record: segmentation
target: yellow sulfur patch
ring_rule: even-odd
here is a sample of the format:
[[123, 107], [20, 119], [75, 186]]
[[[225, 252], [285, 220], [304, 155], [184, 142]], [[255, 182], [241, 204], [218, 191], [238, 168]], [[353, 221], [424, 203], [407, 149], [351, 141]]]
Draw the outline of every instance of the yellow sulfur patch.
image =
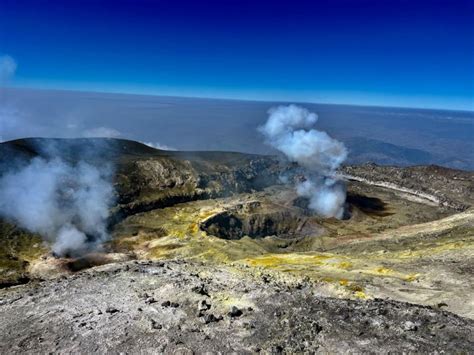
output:
[[374, 269], [375, 273], [385, 275], [393, 274], [393, 270], [389, 268], [381, 267]]
[[353, 264], [352, 263], [347, 261], [343, 261], [338, 264], [338, 267], [342, 269], [347, 270], [353, 267]]
[[193, 234], [195, 234], [199, 232], [199, 227], [197, 223], [192, 223], [192, 224], [188, 226], [187, 231], [188, 229], [188, 233]]
[[405, 281], [412, 282], [416, 280], [417, 280], [420, 275], [421, 274], [410, 274], [405, 277]]
[[354, 293], [354, 295], [356, 298], [363, 299], [368, 299], [368, 296], [362, 291], [358, 291]]

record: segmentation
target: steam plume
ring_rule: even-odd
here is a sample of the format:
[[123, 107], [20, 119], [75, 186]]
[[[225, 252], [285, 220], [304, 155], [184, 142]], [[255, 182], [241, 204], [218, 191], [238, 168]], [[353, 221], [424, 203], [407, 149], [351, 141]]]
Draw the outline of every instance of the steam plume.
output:
[[[53, 252], [57, 255], [78, 255], [97, 248], [108, 238], [107, 229], [107, 220], [113, 196], [113, 190], [111, 182], [111, 170], [101, 163], [100, 168], [81, 161], [75, 164], [67, 163], [59, 158], [61, 151], [52, 145], [36, 147], [43, 156], [35, 158], [16, 169], [11, 169], [0, 176], [0, 216], [12, 220], [32, 232], [38, 233], [53, 244]], [[18, 110], [6, 104], [1, 96], [0, 101], [0, 142], [3, 134], [8, 134], [25, 125], [20, 125]], [[0, 87], [14, 76], [17, 66], [15, 61], [11, 56], [0, 56]], [[91, 156], [90, 152], [78, 149], [76, 153], [80, 156]], [[102, 127], [95, 133], [110, 134], [110, 130]], [[97, 155], [97, 146], [93, 146], [93, 155]]]
[[347, 151], [344, 144], [332, 138], [325, 132], [316, 130], [312, 128], [318, 120], [318, 116], [304, 108], [294, 105], [273, 107], [268, 111], [269, 117], [265, 124], [258, 129], [265, 136], [267, 143], [282, 152], [290, 161], [295, 162], [306, 169], [306, 180], [297, 183], [296, 188], [298, 195], [309, 199], [309, 207], [322, 216], [342, 218], [343, 217], [346, 192], [344, 184], [335, 178], [335, 171], [347, 157]]
[[111, 173], [110, 169], [96, 167], [84, 162], [73, 165], [57, 158], [47, 159], [37, 156], [29, 164], [21, 168], [7, 173], [0, 178], [0, 215], [14, 221], [32, 232], [38, 233], [53, 244], [53, 252], [58, 256], [73, 255], [78, 255], [99, 247], [104, 240], [108, 239], [107, 226], [108, 211], [113, 197], [113, 189], [110, 181]]
[[150, 147], [160, 150], [176, 151], [177, 149], [173, 147], [169, 146], [165, 144], [162, 144], [158, 142], [141, 142], [144, 144]]

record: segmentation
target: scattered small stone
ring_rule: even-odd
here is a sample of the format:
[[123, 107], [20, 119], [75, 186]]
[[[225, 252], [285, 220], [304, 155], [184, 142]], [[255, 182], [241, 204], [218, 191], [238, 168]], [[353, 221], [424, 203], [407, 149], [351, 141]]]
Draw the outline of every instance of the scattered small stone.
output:
[[243, 313], [240, 309], [235, 306], [232, 306], [231, 309], [228, 314], [231, 317], [240, 317]]
[[152, 319], [151, 322], [151, 328], [154, 329], [158, 329], [158, 330], [163, 328], [161, 324], [157, 323], [156, 321]]
[[320, 333], [323, 329], [323, 328], [320, 324], [316, 322], [312, 322], [311, 325], [313, 329], [316, 333]]
[[174, 308], [178, 308], [179, 306], [179, 304], [175, 302], [171, 302], [170, 305], [170, 306]]
[[252, 320], [253, 321], [247, 322], [243, 324], [244, 328], [249, 330], [251, 329], [255, 329], [256, 327], [256, 322]]
[[170, 307], [171, 303], [170, 301], [163, 301], [165, 302], [161, 303], [161, 306], [164, 307]]
[[113, 307], [110, 307], [110, 306], [106, 308], [105, 312], [111, 314], [113, 314], [119, 312], [119, 310]]
[[208, 324], [212, 322], [217, 322], [223, 319], [224, 318], [220, 315], [216, 317], [215, 315], [211, 314], [206, 314], [203, 319], [204, 319], [205, 324]]
[[406, 321], [403, 325], [403, 329], [407, 331], [416, 331], [418, 328], [416, 324], [410, 321]]
[[275, 345], [277, 346], [273, 346], [270, 350], [270, 353], [273, 354], [282, 354], [283, 352], [283, 347], [279, 345]]
[[209, 297], [209, 294], [207, 289], [205, 285], [203, 284], [199, 284], [201, 285], [195, 286], [192, 289], [192, 291], [201, 295], [203, 295]]
[[200, 312], [208, 310], [212, 307], [211, 306], [210, 304], [205, 301], [207, 300], [202, 300], [198, 302], [198, 311]]
[[145, 301], [146, 304], [150, 304], [158, 302], [152, 297], [147, 297]]

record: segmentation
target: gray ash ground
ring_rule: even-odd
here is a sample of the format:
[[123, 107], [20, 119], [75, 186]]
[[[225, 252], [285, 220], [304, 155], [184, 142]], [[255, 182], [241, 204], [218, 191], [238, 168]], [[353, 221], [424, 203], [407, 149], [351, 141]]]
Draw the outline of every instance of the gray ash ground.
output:
[[142, 262], [132, 261], [101, 266], [52, 280], [34, 282], [2, 290], [0, 302], [0, 353], [194, 353], [216, 352], [225, 353], [366, 352], [470, 352], [474, 347], [474, 321], [439, 309], [386, 300], [355, 301], [321, 297], [312, 283], [304, 281], [296, 284], [285, 283], [265, 273], [251, 276], [229, 268], [188, 261]]

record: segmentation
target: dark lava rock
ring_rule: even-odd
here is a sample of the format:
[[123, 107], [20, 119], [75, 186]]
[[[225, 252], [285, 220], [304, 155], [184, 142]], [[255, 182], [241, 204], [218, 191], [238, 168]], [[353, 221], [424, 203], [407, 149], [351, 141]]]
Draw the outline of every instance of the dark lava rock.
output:
[[220, 315], [216, 317], [214, 314], [206, 314], [203, 319], [204, 319], [205, 324], [208, 324], [213, 322], [217, 322], [223, 319], [224, 318]]
[[106, 308], [105, 312], [111, 314], [113, 314], [119, 312], [119, 310], [117, 308], [109, 306], [109, 307]]
[[201, 295], [208, 296], [209, 298], [209, 294], [207, 289], [205, 285], [203, 284], [201, 284], [192, 288], [192, 291]]
[[208, 310], [212, 307], [211, 306], [210, 304], [205, 301], [207, 300], [202, 300], [198, 302], [198, 311], [201, 312]]
[[146, 297], [145, 303], [148, 304], [156, 303], [157, 301], [152, 297], [148, 297], [147, 299]]
[[154, 329], [158, 330], [163, 328], [161, 324], [157, 323], [156, 321], [152, 319], [151, 322], [151, 328]]
[[231, 309], [228, 314], [231, 317], [240, 317], [243, 313], [240, 309], [235, 306], [232, 306]]

